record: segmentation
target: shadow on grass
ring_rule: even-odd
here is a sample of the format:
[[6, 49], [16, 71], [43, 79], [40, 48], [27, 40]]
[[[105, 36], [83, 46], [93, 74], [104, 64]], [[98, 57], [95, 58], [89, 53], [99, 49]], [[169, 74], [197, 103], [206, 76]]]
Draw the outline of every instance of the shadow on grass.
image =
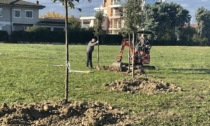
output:
[[206, 69], [206, 68], [201, 69], [197, 68], [199, 69], [187, 68], [174, 68], [170, 69], [176, 72], [179, 72], [177, 71], [182, 72], [193, 74], [191, 73], [200, 74], [210, 74], [210, 69]]

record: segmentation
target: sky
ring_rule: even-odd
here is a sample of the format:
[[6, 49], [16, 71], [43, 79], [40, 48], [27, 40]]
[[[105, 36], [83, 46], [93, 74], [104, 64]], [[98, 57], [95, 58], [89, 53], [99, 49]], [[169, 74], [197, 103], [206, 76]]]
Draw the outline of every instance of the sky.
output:
[[[207, 9], [208, 10], [210, 10], [210, 0], [167, 0], [165, 1], [169, 3], [171, 2], [179, 4], [184, 8], [188, 10], [189, 11], [191, 16], [192, 16], [191, 23], [195, 23], [195, 19], [194, 17], [195, 13], [199, 7], [203, 7]], [[80, 2], [78, 3], [76, 3], [76, 7], [81, 8], [82, 8], [82, 12], [80, 12], [77, 10], [69, 10], [69, 15], [74, 15], [75, 17], [86, 16], [93, 16], [95, 13], [94, 9], [95, 7], [99, 7], [102, 3], [102, 0], [92, 0], [92, 2], [90, 3], [86, 0], [80, 0]], [[59, 2], [53, 3], [52, 0], [39, 0], [39, 2], [42, 6], [43, 5], [47, 7], [41, 10], [40, 9], [40, 14], [43, 15], [47, 13], [45, 12], [50, 12], [55, 11], [53, 12], [58, 12], [63, 15], [65, 11], [63, 5]], [[26, 1], [33, 2], [34, 2], [35, 4], [36, 0], [24, 0]]]

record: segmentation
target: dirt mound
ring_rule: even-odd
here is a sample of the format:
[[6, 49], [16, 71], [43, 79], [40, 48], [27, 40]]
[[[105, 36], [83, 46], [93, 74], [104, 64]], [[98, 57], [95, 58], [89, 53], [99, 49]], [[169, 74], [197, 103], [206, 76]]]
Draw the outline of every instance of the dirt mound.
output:
[[121, 91], [131, 93], [142, 92], [148, 94], [165, 93], [181, 92], [183, 90], [175, 84], [171, 83], [164, 83], [163, 81], [155, 79], [157, 80], [149, 80], [149, 78], [145, 77], [143, 77], [139, 75], [135, 78], [127, 78], [117, 81], [109, 83], [105, 83], [104, 86], [108, 87], [112, 90], [110, 91]]
[[92, 102], [80, 102], [76, 101], [67, 103], [60, 101], [62, 102], [52, 102], [34, 103], [28, 104], [16, 103], [10, 106], [6, 105], [5, 103], [1, 105], [0, 110], [0, 125], [40, 125], [44, 126], [53, 125], [57, 126], [58, 125], [79, 125], [83, 126], [96, 125], [130, 125], [135, 122], [133, 122], [125, 111], [120, 108], [114, 108], [110, 105], [108, 103]]
[[122, 72], [127, 72], [128, 70], [128, 68], [126, 67], [122, 67], [121, 70], [121, 71], [120, 71], [120, 69], [118, 67], [114, 67], [110, 65], [111, 66], [103, 66], [102, 65], [101, 70], [113, 71], [118, 72], [120, 72], [124, 71]]

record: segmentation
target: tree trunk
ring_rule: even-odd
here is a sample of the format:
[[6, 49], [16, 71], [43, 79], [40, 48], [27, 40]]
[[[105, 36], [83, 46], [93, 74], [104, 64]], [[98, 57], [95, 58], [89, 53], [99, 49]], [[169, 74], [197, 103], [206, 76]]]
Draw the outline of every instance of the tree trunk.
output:
[[68, 102], [68, 97], [69, 83], [69, 71], [70, 67], [69, 63], [70, 65], [69, 60], [69, 48], [68, 43], [69, 39], [68, 24], [68, 11], [67, 0], [64, 0], [65, 10], [66, 15], [65, 18], [65, 40], [66, 54], [66, 66], [65, 70], [66, 68], [65, 72], [66, 70], [65, 85], [65, 102]]
[[[98, 47], [97, 60], [97, 67], [99, 67], [99, 44], [98, 42]], [[99, 36], [97, 36], [97, 40], [99, 41]]]
[[133, 50], [132, 61], [132, 67], [133, 65], [132, 70], [132, 76], [134, 79], [134, 72], [135, 66], [134, 59], [135, 47], [134, 48], [135, 44], [134, 45], [135, 39], [134, 41], [135, 37], [134, 32], [133, 34], [133, 44], [132, 42], [133, 46]]
[[131, 64], [130, 60], [131, 56], [130, 52], [131, 48], [131, 44], [130, 33], [129, 35], [129, 40], [128, 38], [129, 43], [129, 47], [128, 58], [128, 72], [130, 72], [130, 64]]

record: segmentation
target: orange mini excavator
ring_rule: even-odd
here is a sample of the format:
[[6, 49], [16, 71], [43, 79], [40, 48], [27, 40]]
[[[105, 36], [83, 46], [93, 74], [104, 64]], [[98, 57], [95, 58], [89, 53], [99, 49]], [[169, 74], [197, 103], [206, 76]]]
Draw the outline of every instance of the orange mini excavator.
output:
[[[110, 67], [116, 70], [120, 71], [124, 71], [129, 69], [128, 66], [131, 65], [135, 67], [136, 68], [141, 68], [145, 69], [143, 68], [155, 69], [155, 67], [153, 66], [148, 66], [149, 63], [150, 65], [150, 52], [151, 46], [148, 44], [146, 44], [139, 49], [139, 48], [137, 45], [135, 49], [133, 46], [134, 44], [130, 41], [127, 39], [123, 39], [121, 45], [120, 53], [116, 61], [110, 65]], [[129, 59], [129, 63], [123, 63], [122, 60], [124, 49], [125, 47], [129, 48], [129, 53], [128, 57]], [[132, 60], [134, 56], [134, 65], [132, 65]], [[138, 32], [138, 34], [141, 33], [142, 35], [142, 32]]]

